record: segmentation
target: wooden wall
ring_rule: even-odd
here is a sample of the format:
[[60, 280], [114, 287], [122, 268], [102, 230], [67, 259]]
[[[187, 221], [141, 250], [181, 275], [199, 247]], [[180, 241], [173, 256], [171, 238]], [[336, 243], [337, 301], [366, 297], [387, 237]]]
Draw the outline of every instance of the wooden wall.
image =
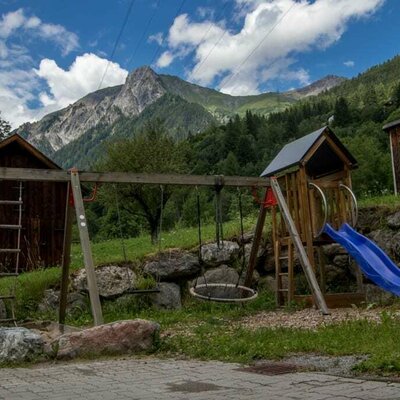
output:
[[[23, 193], [22, 198], [23, 202], [21, 248], [21, 260], [20, 264], [21, 270], [30, 270], [42, 267], [48, 267], [60, 264], [62, 256], [66, 195], [67, 187], [66, 183], [40, 182], [23, 182]], [[27, 168], [50, 168], [42, 161], [35, 157], [26, 149], [17, 142], [13, 142], [0, 150], [0, 167]], [[18, 200], [18, 192], [19, 182], [11, 181], [1, 181], [0, 186], [0, 200]], [[0, 205], [0, 224], [17, 224], [18, 218], [18, 206], [6, 205]], [[17, 231], [6, 230], [2, 229], [0, 233], [0, 248], [15, 248], [17, 240]], [[2, 271], [13, 271], [15, 262], [15, 255], [0, 254], [0, 263]]]

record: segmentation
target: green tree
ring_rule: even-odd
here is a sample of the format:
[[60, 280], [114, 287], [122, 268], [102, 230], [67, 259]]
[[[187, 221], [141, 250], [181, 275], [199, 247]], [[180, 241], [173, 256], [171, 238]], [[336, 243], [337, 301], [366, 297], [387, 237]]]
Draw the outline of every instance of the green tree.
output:
[[8, 121], [4, 120], [1, 116], [1, 111], [0, 114], [0, 140], [2, 140], [6, 138], [10, 134], [11, 130], [11, 126]]
[[[177, 143], [167, 135], [163, 126], [159, 121], [154, 121], [147, 124], [141, 133], [133, 138], [110, 143], [107, 148], [104, 160], [97, 165], [97, 169], [111, 171], [150, 173], [186, 173], [186, 147], [185, 142]], [[156, 186], [133, 184], [118, 185], [118, 194], [121, 209], [129, 212], [134, 215], [143, 217], [147, 223], [153, 244], [157, 241], [161, 215], [172, 193], [172, 189], [168, 186], [161, 188]], [[115, 207], [115, 194], [110, 187], [108, 195], [104, 195], [104, 201], [108, 207]]]
[[351, 115], [347, 101], [344, 97], [340, 97], [336, 100], [334, 108], [334, 124], [337, 126], [344, 126], [348, 124], [351, 120]]

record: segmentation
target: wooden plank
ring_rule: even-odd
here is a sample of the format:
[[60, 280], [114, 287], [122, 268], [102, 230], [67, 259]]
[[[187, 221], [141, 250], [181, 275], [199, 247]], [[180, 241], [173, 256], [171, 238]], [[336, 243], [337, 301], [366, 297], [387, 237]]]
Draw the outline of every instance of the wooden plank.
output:
[[[325, 294], [325, 299], [326, 303], [329, 308], [336, 308], [349, 307], [353, 304], [356, 305], [360, 305], [365, 302], [365, 293], [336, 293], [334, 294]], [[313, 297], [310, 295], [298, 295], [294, 296], [294, 301], [295, 301], [306, 306], [313, 306]]]
[[84, 259], [85, 269], [86, 269], [89, 294], [94, 321], [95, 325], [101, 325], [103, 321], [102, 311], [96, 279], [90, 241], [82, 196], [78, 171], [71, 171], [71, 183], [75, 207], [76, 215], [80, 238]]
[[313, 267], [309, 259], [303, 246], [302, 242], [292, 218], [287, 207], [284, 197], [277, 181], [275, 178], [270, 178], [271, 186], [279, 205], [280, 209], [290, 233], [295, 247], [299, 256], [300, 261], [313, 294], [313, 296], [318, 307], [324, 315], [330, 314], [314, 273]]
[[266, 217], [267, 210], [262, 202], [260, 208], [256, 226], [253, 241], [249, 257], [249, 261], [246, 273], [245, 281], [244, 286], [250, 287], [252, 282], [252, 278], [257, 258], [258, 250], [262, 239], [262, 235]]
[[[218, 176], [171, 174], [153, 174], [125, 172], [80, 172], [80, 182], [115, 183], [151, 184], [158, 185], [179, 185], [212, 186], [219, 184], [231, 187], [269, 187], [269, 181], [267, 178], [217, 175]], [[0, 170], [0, 180], [44, 181], [61, 182], [70, 182], [70, 171], [40, 169], [18, 168], [6, 168], [2, 167]]]
[[72, 184], [68, 183], [66, 200], [65, 213], [64, 241], [63, 245], [62, 264], [62, 272], [60, 293], [59, 314], [59, 323], [63, 326], [65, 323], [66, 311], [69, 280], [69, 270], [71, 257], [70, 256], [71, 250], [72, 236], [73, 208], [69, 203], [70, 197], [71, 185]]

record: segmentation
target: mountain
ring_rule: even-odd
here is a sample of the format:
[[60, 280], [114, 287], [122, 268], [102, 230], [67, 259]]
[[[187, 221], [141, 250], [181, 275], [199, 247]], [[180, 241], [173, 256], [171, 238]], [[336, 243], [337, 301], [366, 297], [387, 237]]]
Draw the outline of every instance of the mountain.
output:
[[282, 93], [267, 93], [250, 96], [232, 96], [187, 82], [175, 76], [156, 74], [150, 67], [144, 66], [133, 71], [128, 75], [125, 84], [95, 91], [63, 109], [47, 115], [37, 122], [24, 124], [14, 130], [63, 166], [80, 165], [88, 165], [98, 151], [98, 146], [109, 138], [132, 136], [145, 125], [147, 121], [156, 118], [162, 120], [169, 133], [179, 139], [201, 132], [211, 124], [225, 122], [235, 114], [244, 115], [247, 110], [264, 115], [284, 109], [300, 99], [339, 84], [344, 78], [330, 76], [303, 89]]
[[329, 75], [308, 85], [302, 88], [293, 90], [286, 92], [286, 94], [299, 99], [305, 98], [311, 96], [315, 96], [326, 91], [331, 89], [341, 84], [348, 79], [334, 75]]

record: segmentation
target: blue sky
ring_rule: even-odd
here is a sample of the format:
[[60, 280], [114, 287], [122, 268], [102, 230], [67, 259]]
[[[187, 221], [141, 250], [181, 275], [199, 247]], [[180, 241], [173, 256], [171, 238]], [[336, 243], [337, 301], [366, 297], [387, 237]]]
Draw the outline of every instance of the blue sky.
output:
[[[400, 0], [159, 0], [24, 0], [0, 0], [0, 110], [3, 116], [15, 126], [40, 118], [47, 113], [64, 107], [97, 88], [123, 83], [129, 71], [143, 65], [151, 65], [156, 72], [176, 75], [184, 79], [231, 94], [243, 95], [301, 87], [328, 74], [351, 77], [398, 54], [400, 45]], [[128, 16], [112, 60], [111, 55], [124, 20]]]

